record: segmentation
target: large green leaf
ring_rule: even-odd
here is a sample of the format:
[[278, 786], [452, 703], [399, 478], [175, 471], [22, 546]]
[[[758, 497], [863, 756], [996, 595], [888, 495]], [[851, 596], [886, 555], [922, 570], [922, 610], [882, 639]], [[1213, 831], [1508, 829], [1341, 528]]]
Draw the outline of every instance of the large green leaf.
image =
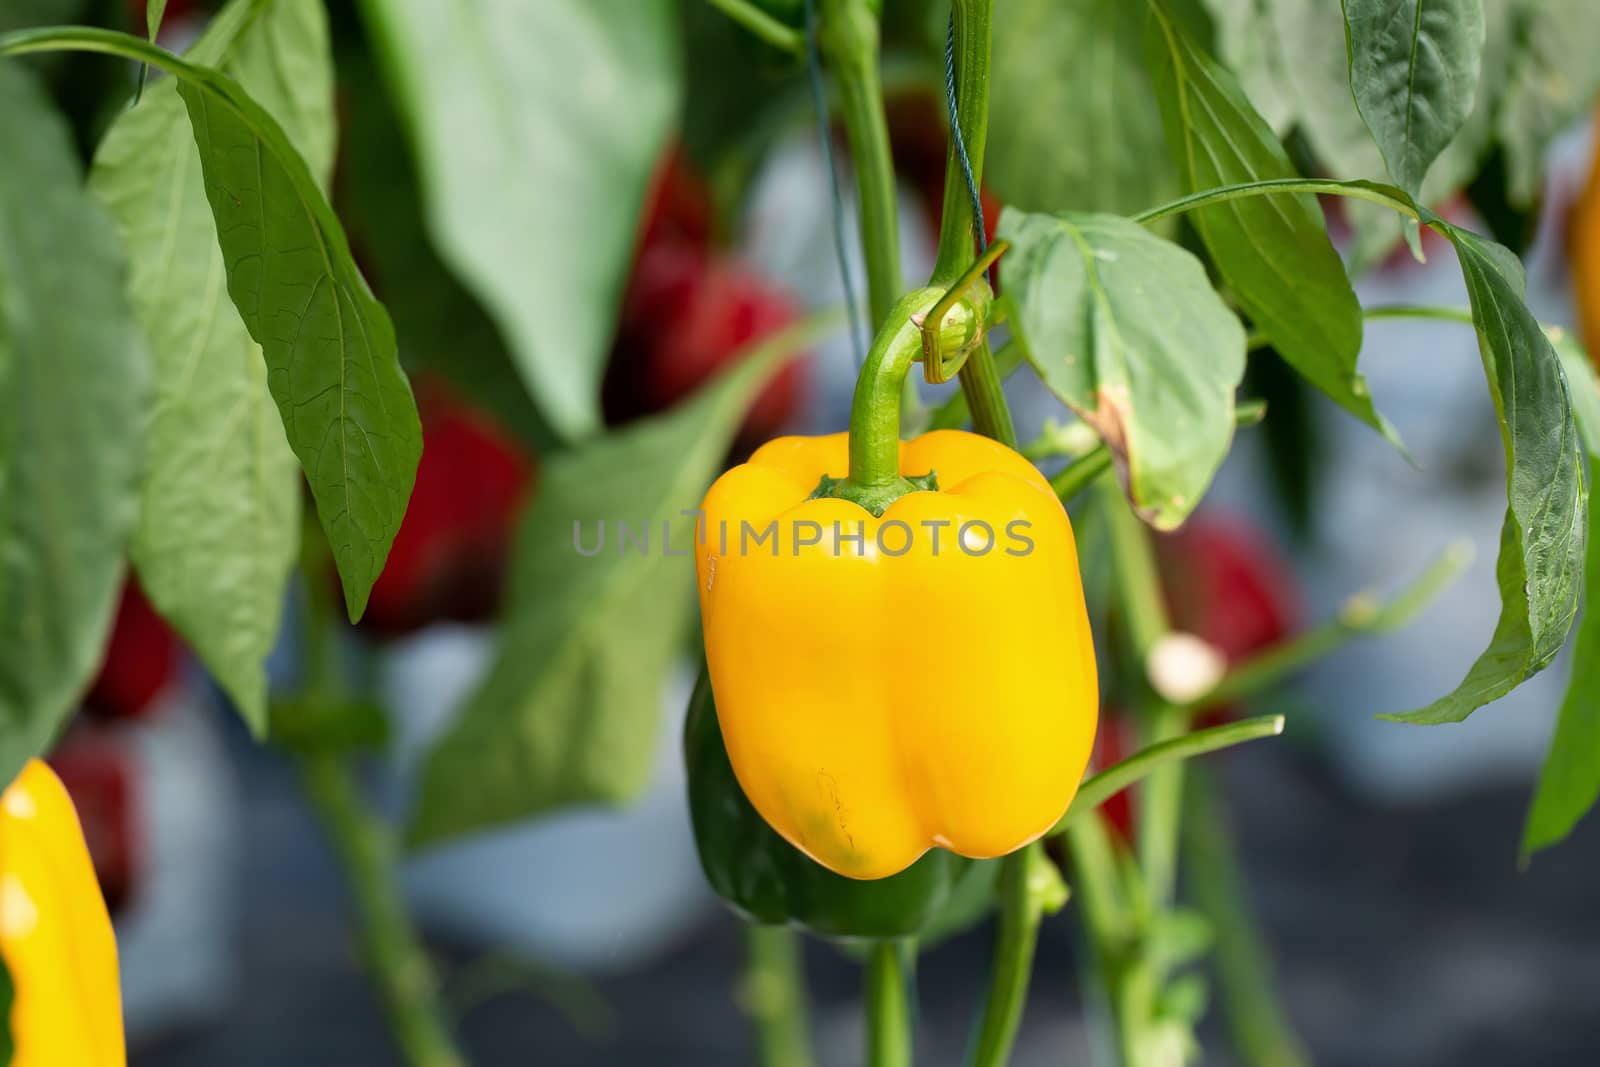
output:
[[1433, 218], [1432, 224], [1455, 244], [1470, 299], [1489, 389], [1499, 415], [1508, 471], [1508, 505], [1496, 571], [1502, 599], [1502, 611], [1490, 643], [1455, 691], [1420, 709], [1387, 717], [1416, 724], [1461, 721], [1482, 705], [1499, 698], [1548, 665], [1563, 645], [1576, 614], [1585, 538], [1585, 490], [1580, 469], [1582, 454], [1571, 401], [1559, 358], [1522, 298], [1523, 277], [1514, 257], [1499, 245]]
[[[224, 263], [187, 111], [172, 78], [153, 86], [139, 106], [123, 111], [101, 142], [90, 176], [90, 188], [110, 209], [130, 250], [130, 296], [154, 356], [156, 399], [150, 427], [151, 447], [130, 554], [146, 594], [206, 664], [255, 730], [266, 727], [266, 682], [263, 664], [276, 639], [288, 577], [297, 555], [301, 505], [300, 475], [267, 384], [267, 365], [226, 292]], [[320, 0], [233, 0], [190, 53], [193, 61], [218, 65], [275, 114], [317, 174], [327, 175], [332, 159], [334, 125], [325, 15]]]
[[[515, 567], [499, 651], [484, 681], [427, 757], [408, 835], [412, 843], [427, 843], [576, 803], [620, 803], [644, 787], [657, 745], [656, 726], [663, 680], [691, 618], [693, 513], [754, 393], [782, 361], [817, 333], [816, 326], [801, 325], [774, 336], [683, 405], [667, 414], [644, 420], [553, 460], [542, 472], [540, 486], [521, 523]], [[579, 554], [588, 551], [603, 537], [599, 554]]]
[[[1238, 75], [1252, 101], [1280, 132], [1297, 127], [1322, 169], [1341, 179], [1372, 179], [1385, 172], [1386, 162], [1352, 95], [1346, 33], [1340, 6], [1323, 0], [1206, 0], [1217, 21], [1219, 54]], [[1478, 85], [1471, 112], [1425, 176], [1418, 196], [1422, 203], [1439, 204], [1476, 174], [1490, 144], [1512, 48], [1512, 20], [1518, 0], [1480, 0], [1487, 28]], [[1383, 259], [1402, 235], [1402, 217], [1381, 207], [1346, 201], [1344, 211], [1355, 232], [1349, 256], [1355, 271]]]
[[1428, 168], [1462, 127], [1471, 111], [1480, 74], [1485, 28], [1482, 0], [1341, 0], [1347, 36], [1349, 85], [1395, 182], [1413, 195], [1419, 195]]
[[1130, 214], [1170, 198], [1178, 191], [1177, 178], [1165, 148], [1160, 115], [1143, 62], [1142, 44], [1145, 13], [1141, 5], [1123, 0], [1001, 0], [994, 24], [993, 96], [985, 177], [1003, 203], [1032, 211], [1068, 210]]
[[1504, 102], [1497, 116], [1496, 130], [1507, 156], [1509, 192], [1514, 204], [1530, 205], [1540, 194], [1545, 168], [1545, 154], [1552, 140], [1591, 108], [1600, 89], [1600, 62], [1596, 62], [1596, 46], [1600, 41], [1600, 5], [1591, 0], [1519, 0], [1519, 15]]
[[1524, 856], [1562, 841], [1600, 796], [1600, 661], [1600, 535], [1600, 494], [1593, 491], [1593, 478], [1600, 473], [1600, 384], [1586, 354], [1570, 340], [1553, 344], [1560, 357], [1573, 398], [1577, 424], [1589, 458], [1589, 531], [1585, 568], [1585, 609], [1573, 643], [1572, 672], [1526, 822], [1521, 847]]
[[1139, 513], [1159, 529], [1175, 529], [1194, 508], [1228, 451], [1234, 427], [1234, 393], [1245, 368], [1245, 336], [1239, 321], [1211, 287], [1203, 265], [1190, 253], [1126, 219], [1111, 215], [1029, 214], [1008, 208], [1002, 215], [998, 235], [1014, 244], [1004, 263], [1006, 290], [1016, 307], [1029, 358], [1046, 385], [1099, 433], [1113, 453], [1125, 487]]
[[677, 113], [681, 85], [670, 0], [480, 0], [474, 3], [441, 3], [436, 0], [363, 0], [360, 6], [414, 137], [434, 242], [446, 261], [501, 326], [519, 361], [524, 380], [557, 433], [574, 440], [599, 429], [599, 388], [649, 175]]
[[[1328, 238], [1321, 210], [1309, 194], [1242, 199], [1197, 211], [1194, 222], [1217, 266], [1247, 314], [1280, 353], [1299, 373], [1352, 414], [1396, 441], [1393, 430], [1374, 406], [1365, 381], [1356, 368], [1362, 337], [1362, 311], [1338, 255]], [[1176, 159], [1187, 192], [1243, 182], [1294, 177], [1296, 172], [1271, 129], [1251, 107], [1233, 77], [1201, 49], [1161, 0], [1154, 0], [1147, 42], [1147, 53], [1171, 151]]]
[[0, 784], [9, 782], [27, 759], [44, 749], [74, 705], [99, 661], [121, 583], [124, 547], [135, 518], [136, 484], [144, 454], [149, 370], [144, 344], [126, 301], [123, 255], [112, 222], [86, 192], [69, 133], [32, 77], [13, 62], [0, 60], [0, 145], [5, 145], [0, 174]]
[[343, 229], [308, 166], [276, 120], [231, 78], [181, 59], [130, 35], [84, 27], [16, 33], [0, 38], [0, 54], [66, 50], [98, 51], [162, 67], [177, 76], [199, 150], [204, 188], [212, 209], [227, 271], [228, 291], [252, 337], [263, 347], [270, 385], [288, 440], [307, 475], [338, 568], [350, 617], [359, 619], [404, 514], [421, 449], [421, 427], [409, 385], [399, 366], [392, 324], [355, 265]]

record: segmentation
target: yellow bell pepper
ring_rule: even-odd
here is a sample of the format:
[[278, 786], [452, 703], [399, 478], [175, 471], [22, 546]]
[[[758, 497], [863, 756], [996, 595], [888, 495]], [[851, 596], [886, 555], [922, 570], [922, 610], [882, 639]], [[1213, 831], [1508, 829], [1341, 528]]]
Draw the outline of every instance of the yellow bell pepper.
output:
[[906, 368], [917, 356], [916, 316], [931, 298], [923, 291], [896, 309], [901, 328], [880, 336], [858, 387], [850, 435], [777, 438], [718, 479], [703, 499], [695, 560], [707, 659], [723, 739], [740, 785], [761, 816], [794, 846], [837, 873], [862, 880], [893, 876], [935, 845], [975, 859], [1004, 855], [1041, 836], [1061, 817], [1074, 795], [1092, 748], [1099, 706], [1094, 657], [1070, 521], [1046, 480], [1021, 455], [989, 439], [961, 431], [937, 431], [908, 442], [898, 442], [898, 399]]
[[112, 927], [70, 797], [56, 775], [42, 761], [31, 760], [0, 798], [0, 949], [15, 992], [9, 1023], [15, 1048], [12, 1067], [124, 1067], [125, 1055], [116, 946]]

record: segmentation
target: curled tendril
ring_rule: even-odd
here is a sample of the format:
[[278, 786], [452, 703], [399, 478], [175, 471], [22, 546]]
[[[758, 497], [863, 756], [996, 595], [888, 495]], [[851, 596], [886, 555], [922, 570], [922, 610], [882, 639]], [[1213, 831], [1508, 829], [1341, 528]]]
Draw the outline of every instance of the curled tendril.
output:
[[993, 293], [985, 277], [986, 270], [1009, 248], [1009, 243], [1001, 240], [989, 247], [917, 324], [921, 333], [923, 373], [926, 381], [931, 384], [946, 383], [958, 374], [970, 354], [984, 338], [984, 327]]

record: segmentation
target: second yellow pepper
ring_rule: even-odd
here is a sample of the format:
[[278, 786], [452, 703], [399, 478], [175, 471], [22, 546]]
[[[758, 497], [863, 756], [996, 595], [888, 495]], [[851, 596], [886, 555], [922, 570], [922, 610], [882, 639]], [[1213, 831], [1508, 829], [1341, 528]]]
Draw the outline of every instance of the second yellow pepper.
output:
[[117, 953], [113, 930], [70, 797], [52, 770], [40, 760], [31, 760], [0, 798], [0, 952], [12, 983], [14, 999], [9, 1019], [15, 1051], [10, 1067], [124, 1067], [125, 1058]]

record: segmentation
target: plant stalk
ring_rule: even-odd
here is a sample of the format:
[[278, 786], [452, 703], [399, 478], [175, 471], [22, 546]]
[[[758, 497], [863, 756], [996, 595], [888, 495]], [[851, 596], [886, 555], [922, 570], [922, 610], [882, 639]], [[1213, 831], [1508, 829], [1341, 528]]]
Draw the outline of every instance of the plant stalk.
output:
[[999, 882], [1000, 906], [997, 941], [986, 1005], [967, 1059], [968, 1067], [1003, 1067], [1009, 1060], [1026, 1002], [1043, 909], [1040, 896], [1031, 879], [1032, 865], [1043, 860], [1035, 855], [1043, 848], [1036, 842], [1008, 856], [1003, 863]]
[[437, 1002], [438, 981], [433, 966], [412, 925], [395, 878], [396, 849], [392, 830], [368, 812], [344, 758], [332, 753], [304, 753], [295, 757], [312, 807], [337, 856], [356, 906], [364, 966], [379, 995], [395, 1040], [410, 1067], [463, 1067], [466, 1063], [446, 1029]]
[[894, 172], [880, 79], [879, 19], [865, 0], [822, 0], [817, 42], [835, 79], [858, 192], [861, 240], [866, 268], [871, 330], [875, 334], [885, 323], [904, 286], [900, 257]]
[[813, 1067], [814, 1062], [808, 1027], [808, 1004], [800, 942], [795, 933], [787, 928], [745, 923], [747, 962], [741, 1001], [756, 1027], [762, 1067]]
[[[992, 0], [953, 0], [954, 51], [956, 67], [957, 125], [962, 134], [974, 181], [981, 183], [987, 132], [992, 11]], [[976, 260], [976, 222], [953, 138], [947, 157], [938, 253], [929, 285], [948, 290]], [[1018, 447], [1015, 430], [992, 353], [986, 339], [974, 347], [958, 375], [976, 431], [1012, 448]]]
[[[398, 850], [393, 828], [372, 814], [360, 794], [346, 757], [335, 751], [298, 750], [292, 753], [313, 811], [334, 852], [354, 901], [363, 964], [388, 1018], [391, 1033], [409, 1067], [464, 1067], [466, 1061], [447, 1029], [438, 998], [439, 979], [407, 912], [396, 876]], [[324, 536], [314, 517], [308, 514], [303, 531], [301, 557], [305, 596], [303, 647], [306, 699], [333, 701], [342, 699], [344, 685], [338, 660], [331, 556]]]
[[912, 1060], [912, 1033], [910, 993], [906, 963], [914, 951], [914, 943], [883, 940], [872, 944], [866, 973], [867, 1061], [868, 1067], [910, 1067]]

